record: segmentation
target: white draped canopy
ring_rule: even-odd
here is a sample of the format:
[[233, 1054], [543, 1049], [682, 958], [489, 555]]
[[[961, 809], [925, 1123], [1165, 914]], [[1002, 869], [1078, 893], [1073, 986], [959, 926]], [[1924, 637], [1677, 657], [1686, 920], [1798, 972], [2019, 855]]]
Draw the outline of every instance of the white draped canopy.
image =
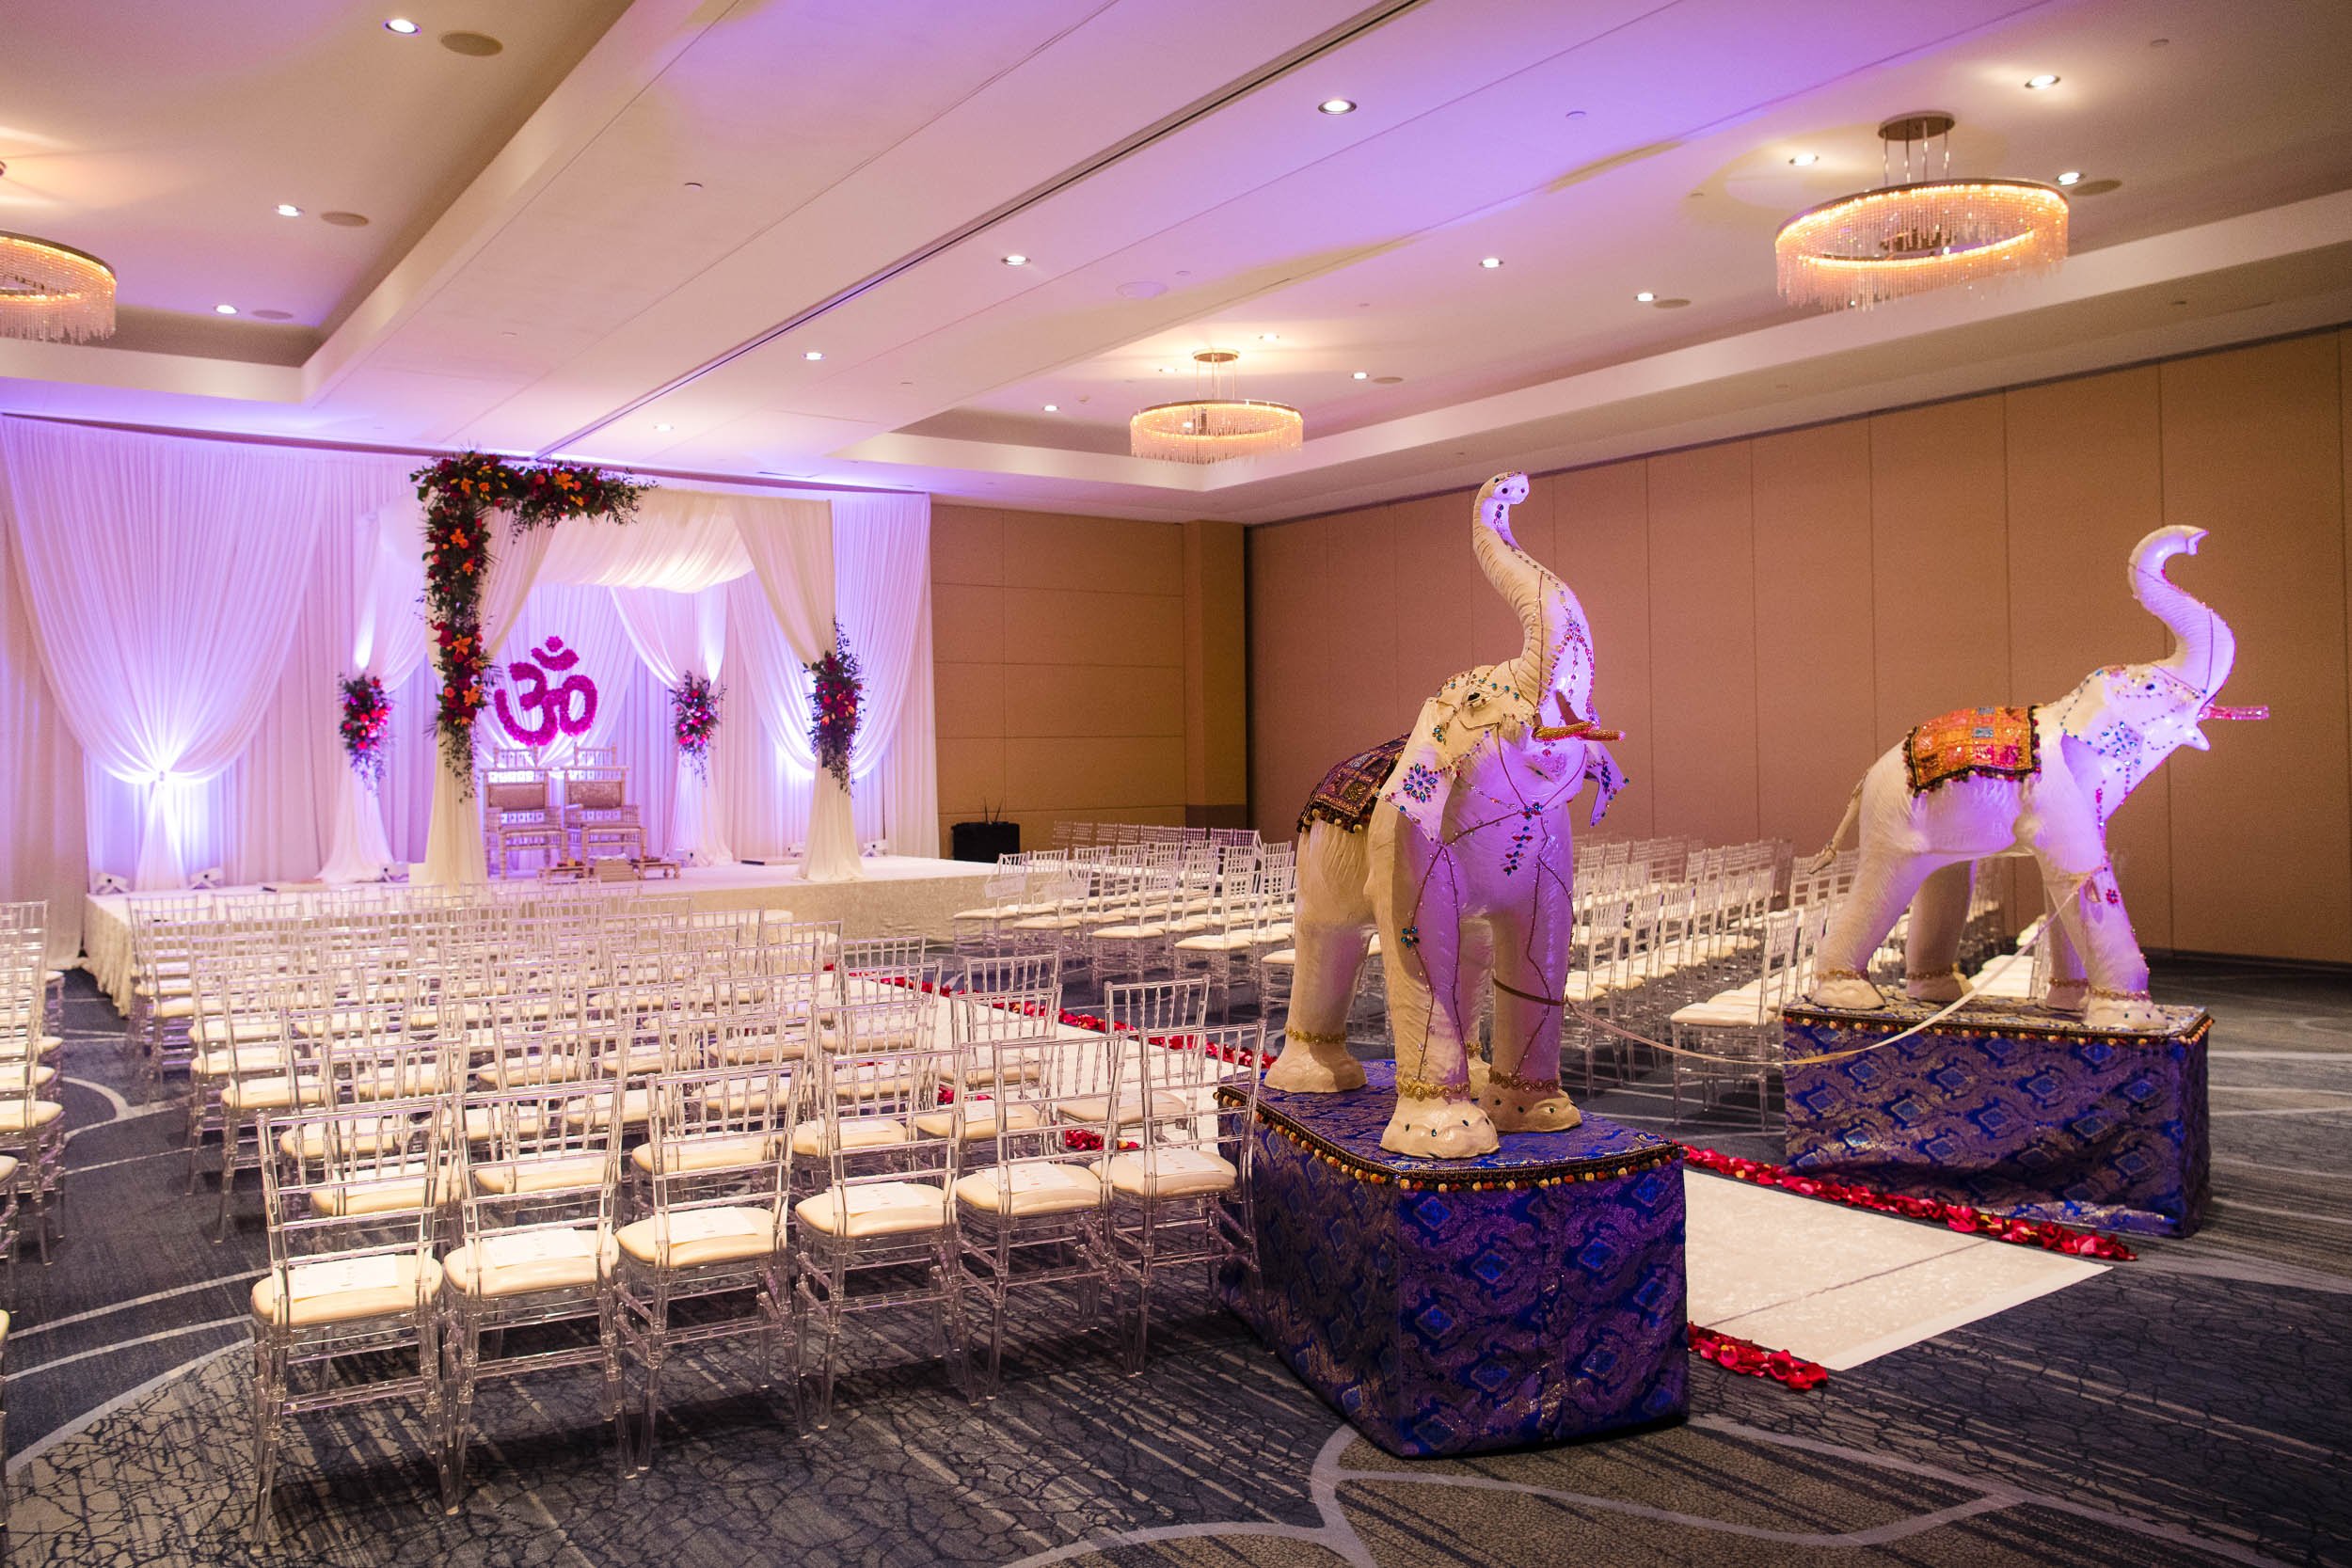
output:
[[[60, 896], [96, 869], [124, 874], [134, 886], [178, 886], [192, 868], [216, 863], [230, 880], [370, 878], [421, 849], [424, 878], [457, 881], [484, 875], [478, 803], [437, 760], [431, 720], [437, 688], [421, 611], [422, 517], [401, 458], [122, 432], [0, 417], [0, 720], [31, 743], [10, 746], [5, 896]], [[677, 856], [716, 864], [741, 853], [773, 861], [804, 839], [809, 877], [855, 877], [859, 838], [887, 837], [899, 853], [937, 853], [936, 764], [930, 663], [927, 496], [802, 496], [662, 487], [648, 492], [630, 526], [586, 519], [495, 538], [482, 616], [494, 660], [561, 635], [605, 692], [594, 728], [568, 744], [619, 747], [653, 842]], [[808, 745], [809, 662], [830, 646], [836, 614], [866, 669], [865, 709], [848, 792], [816, 768]], [[396, 704], [385, 783], [373, 793], [345, 766], [336, 727], [339, 679], [354, 671], [376, 674]], [[707, 781], [675, 751], [666, 692], [689, 671], [723, 682], [723, 718]]]

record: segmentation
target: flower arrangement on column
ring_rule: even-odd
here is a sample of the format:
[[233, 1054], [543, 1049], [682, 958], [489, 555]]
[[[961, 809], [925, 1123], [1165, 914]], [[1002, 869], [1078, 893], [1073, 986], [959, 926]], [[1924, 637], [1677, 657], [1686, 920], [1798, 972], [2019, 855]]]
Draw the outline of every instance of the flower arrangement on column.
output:
[[379, 788], [385, 768], [384, 750], [392, 707], [378, 676], [363, 673], [344, 678], [340, 684], [342, 711], [339, 731], [350, 766], [372, 792]]
[[838, 621], [834, 622], [834, 649], [807, 665], [815, 685], [811, 742], [820, 767], [834, 777], [846, 792], [850, 786], [850, 763], [852, 742], [861, 720], [862, 669]]
[[720, 703], [724, 689], [710, 678], [689, 671], [670, 691], [674, 739], [682, 755], [691, 763], [699, 778], [708, 781], [708, 751], [720, 722]]
[[481, 597], [491, 562], [489, 513], [500, 508], [509, 513], [511, 536], [577, 516], [605, 516], [617, 524], [631, 521], [639, 497], [650, 486], [589, 467], [567, 465], [516, 467], [489, 454], [466, 451], [428, 465], [410, 475], [425, 506], [425, 609], [440, 681], [436, 727], [445, 765], [471, 789], [474, 721], [485, 701], [486, 652], [482, 643]]

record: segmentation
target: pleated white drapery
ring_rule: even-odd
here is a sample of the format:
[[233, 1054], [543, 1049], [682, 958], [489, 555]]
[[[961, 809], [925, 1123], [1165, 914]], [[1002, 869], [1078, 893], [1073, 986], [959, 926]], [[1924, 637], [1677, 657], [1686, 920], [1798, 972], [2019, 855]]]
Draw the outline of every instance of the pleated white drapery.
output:
[[[610, 588], [612, 603], [642, 661], [663, 689], [675, 689], [689, 672], [716, 682], [722, 673], [727, 629], [726, 585], [721, 582], [690, 594], [656, 588]], [[679, 751], [677, 757], [668, 846], [670, 856], [683, 863], [712, 865], [735, 863], [713, 796], [714, 781]]]
[[[13, 551], [0, 541], [0, 736], [7, 739], [0, 747], [0, 901], [45, 900], [47, 962], [54, 966], [70, 963], [80, 948], [88, 861], [84, 822], [84, 767], [82, 751], [51, 695], [33, 632], [18, 588]], [[0, 515], [7, 512], [5, 483], [0, 483]]]
[[834, 555], [839, 617], [865, 671], [864, 710], [851, 777], [880, 791], [895, 853], [933, 857], [938, 851], [937, 768], [931, 663], [929, 552], [930, 499], [926, 495], [840, 496], [833, 503]]
[[[834, 534], [830, 503], [782, 498], [733, 498], [738, 527], [772, 621], [739, 613], [738, 623], [762, 623], [742, 640], [744, 684], [771, 736], [791, 761], [815, 771], [802, 875], [809, 881], [856, 880], [863, 876], [849, 790], [827, 771], [817, 768], [808, 743], [809, 705], [804, 666], [832, 647], [835, 610]], [[771, 626], [777, 637], [772, 641], [758, 634]], [[803, 668], [787, 669], [783, 654]]]
[[[487, 867], [482, 830], [481, 804], [469, 771], [454, 771], [444, 758], [437, 764], [434, 798], [425, 861], [418, 880], [434, 886], [486, 882]], [[491, 515], [492, 552], [481, 602], [481, 629], [487, 657], [495, 660], [517, 622], [557, 531], [543, 526], [518, 534], [512, 530], [510, 515], [502, 512]]]
[[[421, 602], [423, 588], [421, 515], [417, 502], [410, 499], [380, 508], [362, 518], [354, 554], [353, 617], [350, 673], [373, 674], [389, 693], [405, 685], [427, 656], [429, 640]], [[319, 879], [331, 884], [373, 880], [393, 862], [378, 796], [347, 766], [337, 776], [329, 850]]]
[[8, 420], [0, 420], [0, 458], [11, 503], [21, 589], [50, 688], [88, 760], [147, 791], [134, 885], [142, 889], [179, 886], [184, 879], [167, 811], [175, 784], [211, 779], [236, 762], [269, 707], [301, 606], [319, 530], [383, 501], [384, 460]]

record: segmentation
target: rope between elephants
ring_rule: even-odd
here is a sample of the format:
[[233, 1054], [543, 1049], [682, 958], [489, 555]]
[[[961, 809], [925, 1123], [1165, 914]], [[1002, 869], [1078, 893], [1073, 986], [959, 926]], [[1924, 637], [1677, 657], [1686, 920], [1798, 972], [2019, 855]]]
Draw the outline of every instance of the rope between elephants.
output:
[[[1917, 1023], [1882, 1040], [1850, 1050], [1783, 1058], [1783, 1067], [1842, 1061], [1875, 1052], [1919, 1035], [1962, 1009], [1979, 994], [1975, 987], [1963, 980], [1963, 994]], [[1584, 1005], [1564, 998], [1560, 1005], [1588, 1025], [1638, 1044], [1680, 1057], [1734, 1066], [1752, 1067], [1759, 1065], [1759, 1057], [1724, 1055], [1693, 1051], [1653, 1039], [1626, 1029], [1590, 1011]], [[2033, 952], [2056, 924], [2055, 912], [2015, 954], [2021, 958]], [[1513, 990], [1497, 980], [1499, 989]]]

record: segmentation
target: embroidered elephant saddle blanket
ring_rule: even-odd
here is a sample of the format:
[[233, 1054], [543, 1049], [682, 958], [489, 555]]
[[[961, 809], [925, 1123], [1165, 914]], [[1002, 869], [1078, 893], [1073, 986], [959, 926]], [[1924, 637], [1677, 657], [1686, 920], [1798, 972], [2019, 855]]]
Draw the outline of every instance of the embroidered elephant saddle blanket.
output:
[[1365, 831], [1383, 787], [1410, 737], [1402, 736], [1350, 757], [1333, 767], [1315, 788], [1298, 819], [1297, 828], [1301, 833], [1317, 822], [1330, 823], [1349, 832]]
[[2040, 768], [2033, 706], [1979, 706], [1947, 713], [1912, 729], [1903, 744], [1909, 787], [1915, 795], [1957, 779], [1982, 777], [2020, 780], [2033, 777]]

